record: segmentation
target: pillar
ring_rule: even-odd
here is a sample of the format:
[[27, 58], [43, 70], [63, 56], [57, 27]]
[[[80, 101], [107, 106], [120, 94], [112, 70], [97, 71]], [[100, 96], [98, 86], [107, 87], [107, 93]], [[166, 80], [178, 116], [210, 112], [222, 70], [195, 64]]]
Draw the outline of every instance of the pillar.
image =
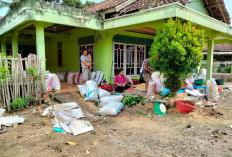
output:
[[13, 58], [17, 58], [18, 56], [18, 37], [19, 33], [17, 32], [16, 32], [12, 34], [12, 49], [13, 53], [11, 54], [13, 54]]
[[2, 54], [6, 55], [6, 38], [4, 36], [1, 41], [1, 50]]
[[214, 45], [214, 40], [215, 39], [211, 38], [209, 39], [208, 40], [208, 45], [207, 60], [207, 71], [206, 80], [211, 80], [212, 78], [213, 64], [213, 59]]
[[45, 43], [44, 28], [43, 23], [37, 23], [35, 24], [36, 30], [36, 43], [37, 57], [39, 58], [43, 58], [44, 60], [43, 62], [42, 60], [41, 67], [41, 76], [43, 88], [43, 92], [46, 93], [46, 87], [45, 74], [46, 70], [45, 53]]
[[98, 32], [100, 33], [96, 36], [99, 38], [95, 44], [94, 61], [95, 59], [95, 71], [103, 71], [104, 73], [104, 77], [109, 83], [109, 81], [113, 81], [112, 78], [113, 70], [112, 72], [113, 60], [113, 38], [114, 34], [110, 32]]

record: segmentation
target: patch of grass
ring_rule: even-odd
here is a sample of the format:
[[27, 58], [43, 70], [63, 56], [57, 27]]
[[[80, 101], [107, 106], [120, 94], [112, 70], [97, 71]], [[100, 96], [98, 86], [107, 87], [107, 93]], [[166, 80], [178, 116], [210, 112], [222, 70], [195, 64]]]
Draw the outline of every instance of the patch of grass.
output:
[[137, 114], [142, 115], [140, 114], [145, 115], [145, 112], [141, 110], [139, 110], [138, 109]]

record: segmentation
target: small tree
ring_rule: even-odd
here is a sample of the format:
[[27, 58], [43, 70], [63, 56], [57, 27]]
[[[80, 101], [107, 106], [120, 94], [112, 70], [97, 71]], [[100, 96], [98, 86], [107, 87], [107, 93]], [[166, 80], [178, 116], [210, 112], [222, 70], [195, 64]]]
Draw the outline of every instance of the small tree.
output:
[[188, 77], [191, 72], [200, 65], [201, 61], [203, 58], [202, 51], [206, 43], [206, 35], [205, 30], [197, 29], [195, 25], [190, 22], [186, 22], [179, 19], [169, 19], [167, 22], [158, 28], [156, 35], [154, 39], [154, 43], [152, 45], [150, 53], [151, 59], [151, 65], [153, 70], [162, 72], [167, 79], [164, 83], [166, 87], [171, 89], [171, 91], [175, 92], [181, 88], [181, 83], [184, 79]]

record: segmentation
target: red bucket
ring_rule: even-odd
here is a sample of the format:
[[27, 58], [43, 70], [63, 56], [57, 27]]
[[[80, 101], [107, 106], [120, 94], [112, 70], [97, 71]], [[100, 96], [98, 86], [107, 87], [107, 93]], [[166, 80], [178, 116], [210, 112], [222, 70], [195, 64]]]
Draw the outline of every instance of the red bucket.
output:
[[192, 103], [187, 101], [181, 101], [177, 100], [176, 103], [177, 109], [182, 113], [187, 113], [192, 112], [195, 107], [196, 106]]
[[132, 79], [133, 84], [136, 85], [138, 84], [138, 80], [136, 79]]
[[101, 88], [105, 90], [110, 92], [112, 89], [112, 85], [106, 85], [108, 84], [104, 85], [100, 85], [100, 89]]

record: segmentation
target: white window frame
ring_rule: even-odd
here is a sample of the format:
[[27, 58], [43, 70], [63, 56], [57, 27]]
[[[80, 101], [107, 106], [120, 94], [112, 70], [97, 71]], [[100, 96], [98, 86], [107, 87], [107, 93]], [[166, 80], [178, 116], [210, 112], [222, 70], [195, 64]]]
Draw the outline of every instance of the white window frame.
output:
[[123, 43], [113, 42], [113, 68], [112, 66], [113, 70], [112, 68], [113, 73], [113, 77], [117, 76], [116, 75], [114, 71], [115, 71], [115, 66], [114, 68], [115, 62], [115, 44], [123, 45], [123, 50], [124, 48], [123, 55], [123, 65], [124, 75], [126, 75], [126, 64], [127, 55], [126, 52], [127, 54], [127, 49], [126, 49], [128, 45], [133, 46], [135, 46], [135, 50], [134, 61], [135, 61], [134, 66], [134, 75], [127, 75], [128, 76], [139, 76], [139, 74], [137, 74], [137, 68], [141, 68], [142, 67], [137, 67], [137, 47], [139, 46], [144, 47], [144, 56], [143, 60], [145, 60], [146, 56], [146, 46], [144, 45], [129, 44]]

